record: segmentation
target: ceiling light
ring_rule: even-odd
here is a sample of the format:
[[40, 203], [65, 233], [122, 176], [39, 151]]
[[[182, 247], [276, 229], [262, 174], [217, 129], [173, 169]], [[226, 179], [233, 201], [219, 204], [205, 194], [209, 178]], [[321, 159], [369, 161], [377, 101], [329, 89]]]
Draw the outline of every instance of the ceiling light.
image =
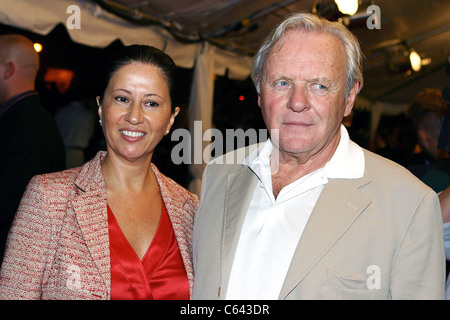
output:
[[421, 62], [421, 58], [419, 54], [415, 51], [413, 49], [410, 53], [409, 57], [411, 64], [412, 69], [416, 72], [420, 71], [422, 63]]
[[358, 8], [358, 0], [335, 0], [336, 5], [337, 3], [338, 8], [341, 13], [349, 15], [353, 15], [357, 12]]

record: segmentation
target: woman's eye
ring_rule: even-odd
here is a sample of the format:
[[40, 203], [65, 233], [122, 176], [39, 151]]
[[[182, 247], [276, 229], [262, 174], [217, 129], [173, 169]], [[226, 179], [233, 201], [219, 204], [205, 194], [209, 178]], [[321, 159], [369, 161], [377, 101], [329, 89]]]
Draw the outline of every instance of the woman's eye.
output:
[[150, 107], [155, 107], [159, 106], [159, 104], [153, 101], [149, 101], [151, 102], [147, 102], [146, 105]]
[[124, 97], [118, 96], [120, 97], [116, 97], [115, 99], [120, 102], [125, 102], [123, 103], [128, 102], [128, 99]]

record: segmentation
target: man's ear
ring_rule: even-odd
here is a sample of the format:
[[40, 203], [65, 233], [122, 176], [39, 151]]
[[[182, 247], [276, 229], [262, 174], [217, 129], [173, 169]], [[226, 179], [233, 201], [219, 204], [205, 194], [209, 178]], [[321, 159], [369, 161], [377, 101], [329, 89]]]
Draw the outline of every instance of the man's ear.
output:
[[417, 132], [417, 136], [420, 144], [422, 144], [424, 146], [428, 147], [428, 134], [420, 129], [418, 129]]
[[16, 71], [16, 68], [14, 62], [10, 61], [12, 62], [7, 62], [3, 65], [2, 70], [1, 76], [3, 80], [7, 80], [7, 79], [11, 78]]
[[355, 82], [355, 83], [352, 88], [346, 99], [346, 103], [344, 117], [349, 116], [353, 108], [356, 97], [359, 90], [359, 82]]

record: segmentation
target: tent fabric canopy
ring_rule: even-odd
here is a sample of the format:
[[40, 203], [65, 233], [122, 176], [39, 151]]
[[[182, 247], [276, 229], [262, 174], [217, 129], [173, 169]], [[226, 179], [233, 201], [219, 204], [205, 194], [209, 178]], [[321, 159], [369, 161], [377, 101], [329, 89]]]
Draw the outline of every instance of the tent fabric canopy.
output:
[[[138, 26], [102, 9], [99, 5], [87, 0], [79, 0], [75, 2], [70, 0], [54, 0], [46, 1], [44, 6], [42, 0], [2, 0], [0, 11], [0, 22], [9, 25], [32, 31], [44, 35], [49, 33], [59, 24], [64, 24], [72, 40], [78, 43], [95, 47], [105, 47], [114, 41], [118, 39], [125, 45], [136, 44], [148, 44], [161, 49], [171, 56], [178, 66], [184, 68], [193, 68], [197, 54], [203, 50], [204, 43], [182, 43], [174, 39], [167, 30], [159, 26]], [[249, 74], [249, 69], [251, 58], [216, 48], [214, 55], [210, 58], [216, 61], [214, 73], [222, 76], [228, 68], [229, 77], [237, 79], [245, 79]], [[76, 13], [69, 8], [74, 5], [79, 8], [80, 28], [70, 28], [72, 19]]]

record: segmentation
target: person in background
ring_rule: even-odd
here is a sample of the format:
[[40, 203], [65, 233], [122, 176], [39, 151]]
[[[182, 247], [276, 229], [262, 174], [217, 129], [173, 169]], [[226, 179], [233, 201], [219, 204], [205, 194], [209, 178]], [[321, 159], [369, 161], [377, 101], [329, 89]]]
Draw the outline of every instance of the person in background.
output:
[[95, 129], [96, 116], [84, 102], [82, 98], [78, 98], [70, 101], [59, 109], [58, 110], [55, 115], [55, 120], [64, 142], [66, 159], [66, 168], [74, 168], [82, 165], [86, 160], [85, 150], [88, 148], [90, 140], [93, 137]]
[[271, 139], [250, 149], [238, 150], [212, 161], [205, 169], [202, 182], [201, 201], [195, 220], [193, 238], [193, 259], [195, 275], [193, 299], [444, 299], [445, 271], [442, 220], [438, 197], [435, 192], [398, 164], [363, 149], [350, 140], [341, 120], [351, 112], [355, 99], [363, 84], [361, 61], [362, 55], [357, 39], [340, 23], [328, 21], [308, 13], [296, 13], [288, 17], [266, 38], [253, 60], [252, 75], [258, 95], [258, 102]]
[[427, 88], [418, 93], [407, 110], [407, 114], [411, 119], [417, 134], [418, 142], [424, 153], [426, 153], [430, 161], [425, 164], [408, 167], [416, 176], [438, 193], [450, 185], [450, 156], [448, 150], [441, 150], [437, 147], [440, 134], [442, 119], [444, 114], [450, 114], [450, 102], [445, 100], [442, 96], [442, 90], [435, 88]]
[[[447, 267], [446, 295], [446, 299], [450, 301], [450, 280], [448, 275], [450, 268], [450, 183], [448, 186], [438, 194], [439, 196], [444, 226], [444, 242]], [[450, 105], [450, 87], [445, 87], [442, 91], [442, 98]], [[440, 138], [444, 139], [441, 141], [448, 141], [449, 137], [445, 136], [449, 131], [444, 129], [443, 124], [441, 127]], [[446, 63], [445, 68], [446, 73], [450, 76], [450, 56], [449, 56]], [[448, 148], [449, 143], [443, 143], [442, 149]], [[442, 118], [442, 123], [446, 122]], [[444, 150], [449, 152], [450, 150]]]
[[160, 50], [149, 46], [132, 45], [125, 48], [114, 57], [109, 67], [104, 88], [97, 98], [98, 112], [106, 141], [107, 151], [101, 151], [90, 161], [81, 167], [51, 174], [35, 176], [28, 186], [20, 205], [8, 239], [4, 263], [0, 275], [0, 299], [181, 299], [189, 299], [193, 282], [191, 255], [191, 235], [194, 216], [198, 203], [198, 198], [161, 173], [151, 162], [156, 146], [170, 130], [178, 112], [174, 83], [176, 68], [171, 58]]
[[0, 35], [0, 209], [0, 265], [3, 258], [7, 235], [21, 198], [28, 183], [34, 175], [58, 171], [65, 169], [65, 158], [63, 142], [53, 117], [42, 105], [39, 94], [35, 89], [35, 81], [39, 66], [39, 57], [33, 46], [32, 41], [22, 35], [14, 34]]

